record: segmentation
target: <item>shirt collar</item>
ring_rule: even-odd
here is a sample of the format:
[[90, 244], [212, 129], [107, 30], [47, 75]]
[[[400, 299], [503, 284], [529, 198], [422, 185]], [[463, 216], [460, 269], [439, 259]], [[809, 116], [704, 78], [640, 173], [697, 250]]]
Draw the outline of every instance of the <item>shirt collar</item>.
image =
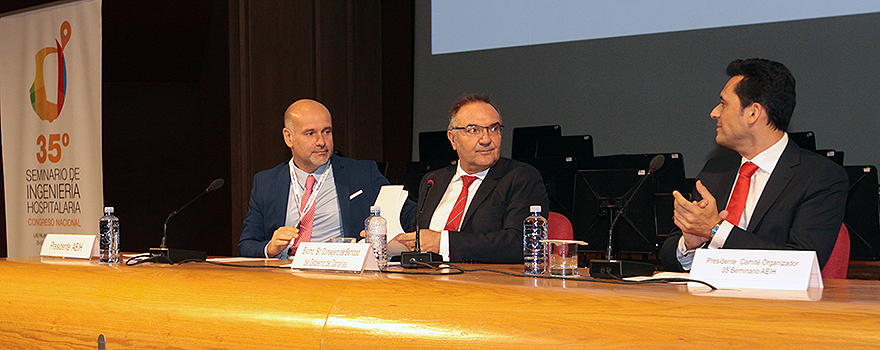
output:
[[477, 177], [480, 181], [484, 180], [488, 173], [491, 168], [485, 170], [474, 174], [469, 174], [464, 171], [461, 167], [460, 164], [460, 159], [457, 166], [455, 177], [454, 176], [453, 181], [459, 181], [461, 180], [461, 176], [468, 175]]
[[758, 166], [762, 170], [768, 173], [772, 173], [788, 143], [788, 137], [787, 133], [784, 133], [782, 138], [769, 148], [756, 155], [753, 159], [749, 160], [744, 157], [742, 157], [741, 164], [750, 161]]
[[330, 159], [324, 164], [319, 167], [314, 173], [308, 173], [296, 167], [293, 161], [293, 157], [289, 160], [289, 164], [291, 180], [296, 179], [301, 188], [305, 188], [306, 184], [306, 180], [309, 175], [313, 175], [317, 179], [327, 171], [330, 163]]

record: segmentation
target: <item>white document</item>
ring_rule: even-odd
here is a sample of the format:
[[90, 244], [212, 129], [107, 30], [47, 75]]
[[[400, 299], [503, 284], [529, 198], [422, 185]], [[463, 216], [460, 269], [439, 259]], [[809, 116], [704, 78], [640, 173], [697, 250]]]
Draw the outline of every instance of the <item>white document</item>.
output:
[[381, 216], [387, 221], [387, 239], [389, 242], [398, 235], [405, 232], [400, 224], [400, 213], [408, 195], [408, 191], [404, 190], [402, 185], [386, 185], [381, 188], [374, 205], [381, 207]]
[[241, 257], [230, 257], [226, 258], [210, 258], [206, 260], [210, 262], [231, 263], [249, 262], [264, 261], [273, 261], [278, 260], [273, 258], [263, 258]]
[[405, 202], [408, 196], [408, 191], [404, 190], [402, 185], [386, 185], [382, 187], [374, 205], [381, 207], [381, 216], [386, 219], [387, 225], [387, 252], [388, 256], [393, 256], [400, 255], [401, 252], [410, 250], [402, 244], [392, 240], [404, 231], [400, 224], [400, 213]]

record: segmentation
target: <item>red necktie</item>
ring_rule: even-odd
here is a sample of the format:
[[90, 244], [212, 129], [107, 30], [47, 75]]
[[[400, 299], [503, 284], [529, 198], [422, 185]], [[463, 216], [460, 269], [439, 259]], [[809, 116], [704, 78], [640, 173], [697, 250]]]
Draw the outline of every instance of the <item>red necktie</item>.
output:
[[463, 186], [461, 192], [448, 218], [447, 223], [444, 228], [444, 230], [451, 231], [458, 231], [463, 217], [468, 195], [468, 191], [470, 184], [477, 178], [474, 176], [462, 175]]
[[[311, 237], [316, 204], [312, 205], [304, 215], [303, 213], [298, 226], [299, 231], [299, 235], [296, 240], [291, 252], [291, 256], [295, 252], [299, 244], [303, 242], [309, 242]], [[306, 181], [306, 191], [301, 199], [300, 208], [305, 208], [313, 192], [313, 188], [316, 181], [315, 176], [309, 175]]]
[[750, 187], [751, 177], [759, 167], [751, 162], [746, 162], [740, 167], [739, 175], [732, 194], [727, 206], [727, 210], [729, 214], [726, 220], [734, 225], [738, 225], [741, 219], [748, 196]]

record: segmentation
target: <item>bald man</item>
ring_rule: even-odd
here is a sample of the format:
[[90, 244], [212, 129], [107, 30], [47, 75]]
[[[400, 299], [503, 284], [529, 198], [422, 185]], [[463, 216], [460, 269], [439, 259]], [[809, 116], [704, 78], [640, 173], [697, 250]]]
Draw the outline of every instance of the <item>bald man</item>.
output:
[[[299, 243], [304, 241], [323, 242], [332, 238], [345, 237], [358, 238], [369, 212], [369, 207], [374, 204], [381, 186], [389, 184], [388, 180], [379, 173], [376, 163], [372, 161], [361, 161], [333, 155], [333, 131], [331, 114], [324, 105], [314, 100], [304, 99], [291, 104], [284, 114], [284, 126], [282, 133], [285, 144], [291, 149], [292, 158], [272, 169], [259, 172], [254, 178], [248, 214], [245, 218], [239, 244], [239, 255], [248, 257], [289, 258]], [[414, 217], [416, 205], [413, 201], [406, 201], [400, 217], [402, 227], [407, 228]]]

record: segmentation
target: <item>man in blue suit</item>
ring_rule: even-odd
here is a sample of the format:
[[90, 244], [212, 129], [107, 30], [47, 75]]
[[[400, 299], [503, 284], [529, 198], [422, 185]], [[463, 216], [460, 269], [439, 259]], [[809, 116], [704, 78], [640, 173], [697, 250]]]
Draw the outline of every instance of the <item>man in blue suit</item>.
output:
[[[382, 186], [390, 182], [379, 173], [376, 163], [372, 161], [362, 161], [333, 155], [332, 120], [329, 111], [320, 102], [304, 99], [295, 102], [285, 112], [282, 134], [285, 142], [292, 152], [292, 158], [272, 169], [259, 172], [254, 178], [248, 212], [244, 220], [242, 233], [239, 244], [239, 256], [288, 258], [301, 241], [322, 242], [332, 238], [343, 237], [357, 238]], [[402, 227], [407, 228], [414, 217], [416, 206], [414, 202], [408, 200], [402, 209], [400, 219]]]

